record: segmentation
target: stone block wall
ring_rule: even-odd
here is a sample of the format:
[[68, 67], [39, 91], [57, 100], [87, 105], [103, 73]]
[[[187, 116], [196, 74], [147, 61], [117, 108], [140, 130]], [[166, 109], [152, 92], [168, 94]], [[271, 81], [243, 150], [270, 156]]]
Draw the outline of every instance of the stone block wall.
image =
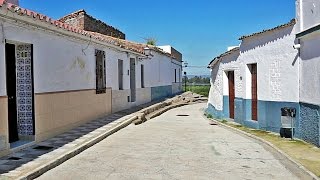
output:
[[67, 24], [77, 27], [83, 30], [95, 32], [121, 39], [125, 39], [125, 34], [119, 30], [99, 20], [98, 20], [91, 16], [87, 14], [84, 10], [80, 10], [80, 11], [75, 12], [64, 17], [59, 20], [60, 21]]

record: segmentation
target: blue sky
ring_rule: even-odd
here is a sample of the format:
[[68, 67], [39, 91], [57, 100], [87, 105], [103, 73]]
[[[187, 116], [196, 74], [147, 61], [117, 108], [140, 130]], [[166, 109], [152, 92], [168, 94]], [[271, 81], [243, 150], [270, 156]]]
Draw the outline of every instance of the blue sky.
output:
[[[216, 56], [224, 52], [228, 46], [239, 45], [238, 38], [243, 35], [249, 34], [279, 25], [287, 22], [295, 17], [295, 0], [188, 0], [160, 0], [156, 1], [144, 0], [77, 0], [73, 1], [65, 0], [20, 0], [20, 6], [36, 11], [57, 19], [67, 14], [80, 9], [85, 9], [87, 13], [119, 29], [125, 33], [128, 40], [139, 42], [145, 42], [144, 38], [149, 37], [153, 37], [157, 39], [157, 45], [165, 45], [170, 44], [183, 53], [184, 60], [188, 61], [189, 65], [201, 66], [205, 66]], [[198, 75], [209, 74], [209, 70], [205, 68], [187, 68], [188, 74]]]

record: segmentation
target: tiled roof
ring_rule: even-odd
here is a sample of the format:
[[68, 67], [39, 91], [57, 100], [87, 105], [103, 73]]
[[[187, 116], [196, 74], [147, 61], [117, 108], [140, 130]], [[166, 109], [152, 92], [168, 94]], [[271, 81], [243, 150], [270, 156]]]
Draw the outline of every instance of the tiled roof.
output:
[[144, 54], [144, 51], [139, 47], [128, 41], [122, 40], [108, 36], [102, 38], [100, 34], [98, 32], [97, 34], [87, 31], [82, 30], [76, 27], [74, 27], [57, 20], [55, 20], [47, 16], [41, 14], [18, 6], [10, 3], [8, 3], [4, 0], [0, 0], [0, 9], [7, 9], [7, 10], [20, 16], [26, 16], [32, 18], [36, 21], [39, 21], [44, 22], [52, 26], [53, 27], [57, 27], [62, 29], [63, 30], [71, 32], [80, 35], [93, 38], [102, 42], [110, 44], [114, 46], [117, 46], [121, 48], [142, 54]]
[[86, 32], [100, 39], [100, 40], [107, 41], [111, 43], [116, 44], [121, 47], [129, 50], [133, 50], [137, 52], [144, 53], [144, 49], [147, 48], [149, 48], [161, 54], [168, 56], [168, 57], [175, 58], [175, 57], [171, 55], [171, 54], [164, 51], [162, 49], [155, 46], [139, 43], [134, 42], [126, 40], [120, 39], [102, 34], [100, 33], [88, 31], [84, 31]]
[[284, 28], [295, 25], [296, 24], [296, 20], [294, 19], [291, 20], [291, 21], [285, 24], [280, 25], [271, 29], [264, 30], [260, 32], [254, 33], [253, 34], [240, 37], [239, 40], [241, 40], [251, 37], [262, 34], [268, 32], [269, 32], [283, 28]]
[[146, 45], [133, 42], [130, 41], [117, 38], [105, 35], [100, 33], [88, 31], [84, 31], [101, 41], [107, 42], [118, 46], [125, 49], [132, 51], [138, 52], [142, 54], [144, 54], [144, 49], [146, 46]]
[[221, 60], [221, 58], [222, 58], [234, 52], [240, 51], [240, 48], [238, 47], [236, 47], [232, 49], [226, 52], [225, 52], [222, 54], [216, 57], [209, 63], [208, 68], [210, 68], [214, 66], [217, 62]]

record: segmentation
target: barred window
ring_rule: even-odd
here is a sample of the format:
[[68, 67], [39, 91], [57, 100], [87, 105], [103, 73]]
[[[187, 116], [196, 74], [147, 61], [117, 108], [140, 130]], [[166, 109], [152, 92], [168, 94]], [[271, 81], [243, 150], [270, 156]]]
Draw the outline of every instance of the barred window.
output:
[[95, 52], [96, 60], [96, 93], [99, 94], [106, 93], [106, 74], [105, 57], [105, 52], [100, 50], [96, 50]]

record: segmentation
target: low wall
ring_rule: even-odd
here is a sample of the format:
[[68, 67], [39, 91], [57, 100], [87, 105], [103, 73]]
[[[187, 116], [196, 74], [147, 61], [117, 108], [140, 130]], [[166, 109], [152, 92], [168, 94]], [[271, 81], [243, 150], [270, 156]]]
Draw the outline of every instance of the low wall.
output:
[[89, 90], [65, 92], [38, 94], [35, 95], [35, 123], [36, 141], [38, 142], [48, 138], [52, 137], [77, 126], [84, 123], [106, 115], [111, 114], [111, 89], [107, 89], [106, 94], [96, 94], [96, 90]]
[[123, 110], [128, 109], [131, 107], [131, 102], [128, 101], [128, 95], [129, 97], [131, 96], [130, 89], [128, 90], [112, 90], [112, 111], [113, 113], [116, 112]]
[[178, 94], [182, 92], [182, 83], [172, 83], [172, 94]]
[[[296, 129], [295, 133], [295, 137], [304, 139], [311, 143], [307, 136], [313, 139], [314, 143], [319, 141], [319, 129], [315, 128], [319, 121], [318, 119], [315, 119], [315, 110], [313, 114], [309, 112], [304, 114], [310, 114], [306, 121], [301, 120], [299, 113], [300, 107], [299, 103], [295, 102], [287, 102], [265, 101], [258, 101], [258, 121], [252, 120], [251, 103], [252, 99], [235, 98], [235, 116], [234, 121], [245, 126], [256, 129], [260, 129], [274, 132], [279, 133], [281, 126], [281, 108], [286, 107], [291, 107], [296, 108], [297, 112], [297, 116], [295, 120], [295, 125]], [[218, 111], [212, 104], [208, 104], [207, 113], [211, 114], [214, 117], [219, 119], [228, 118], [230, 117], [229, 112], [229, 97], [224, 95], [223, 100], [223, 111]], [[303, 111], [313, 111], [309, 109]], [[314, 128], [309, 128], [312, 126]]]
[[151, 87], [151, 99], [152, 101], [161, 99], [167, 97], [172, 96], [172, 85], [167, 85], [169, 86], [161, 86], [155, 87]]
[[319, 105], [315, 105], [306, 103], [300, 103], [300, 128], [301, 138], [304, 140], [320, 147], [320, 114], [319, 116], [320, 107]]
[[137, 88], [136, 97], [136, 99], [137, 97], [136, 102], [137, 100], [136, 105], [140, 105], [151, 102], [151, 88], [139, 88], [138, 90]]
[[8, 98], [6, 97], [0, 97], [0, 151], [8, 150], [9, 148], [8, 125]]

